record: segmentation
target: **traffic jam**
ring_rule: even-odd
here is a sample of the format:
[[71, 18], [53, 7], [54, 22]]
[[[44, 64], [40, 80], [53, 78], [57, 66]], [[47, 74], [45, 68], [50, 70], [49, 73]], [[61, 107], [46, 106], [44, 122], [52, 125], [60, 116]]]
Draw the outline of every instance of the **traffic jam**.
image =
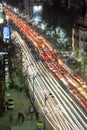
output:
[[85, 110], [87, 110], [87, 83], [83, 81], [83, 79], [79, 76], [74, 74], [74, 72], [69, 69], [60, 58], [58, 55], [57, 51], [53, 48], [52, 47], [48, 41], [42, 36], [40, 35], [32, 29], [32, 27], [25, 23], [27, 22], [24, 21], [12, 12], [7, 7], [3, 7], [4, 12], [9, 18], [20, 30], [33, 44], [37, 49], [44, 62], [45, 62], [47, 66], [56, 78], [60, 79], [63, 84], [75, 97], [80, 103]]

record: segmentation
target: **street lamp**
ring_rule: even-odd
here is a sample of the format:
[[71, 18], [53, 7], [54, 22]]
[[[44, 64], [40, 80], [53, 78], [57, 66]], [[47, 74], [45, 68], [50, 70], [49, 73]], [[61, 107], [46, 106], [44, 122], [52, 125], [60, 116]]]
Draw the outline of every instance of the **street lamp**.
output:
[[33, 84], [32, 82], [33, 90], [33, 107], [34, 105], [34, 94], [35, 90], [34, 85], [34, 80], [35, 80], [37, 76], [39, 76], [38, 72], [35, 76], [34, 74], [32, 78], [33, 80]]

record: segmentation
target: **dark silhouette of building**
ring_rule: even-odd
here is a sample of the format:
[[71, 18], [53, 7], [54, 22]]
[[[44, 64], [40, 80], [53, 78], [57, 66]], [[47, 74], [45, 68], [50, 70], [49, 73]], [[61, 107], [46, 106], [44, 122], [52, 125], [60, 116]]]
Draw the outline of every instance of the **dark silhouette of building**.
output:
[[45, 3], [46, 4], [52, 4], [52, 0], [28, 0], [24, 1], [26, 0], [23, 1], [24, 5], [25, 13], [30, 15], [32, 18], [33, 10], [33, 6], [37, 6], [42, 5]]
[[[5, 110], [5, 98], [4, 100], [5, 96], [5, 86], [4, 88], [5, 75], [4, 62], [4, 55], [2, 53], [2, 48], [0, 48], [0, 115], [4, 115], [3, 114]], [[1, 44], [1, 39], [0, 42]], [[2, 47], [2, 44], [1, 45]]]

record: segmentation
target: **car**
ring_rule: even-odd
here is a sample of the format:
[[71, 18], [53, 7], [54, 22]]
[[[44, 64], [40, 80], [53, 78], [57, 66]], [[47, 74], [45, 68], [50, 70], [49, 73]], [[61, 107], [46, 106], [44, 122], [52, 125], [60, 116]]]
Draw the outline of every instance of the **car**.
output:
[[9, 98], [7, 102], [8, 104], [7, 108], [8, 110], [13, 109], [14, 109], [14, 99], [10, 98]]

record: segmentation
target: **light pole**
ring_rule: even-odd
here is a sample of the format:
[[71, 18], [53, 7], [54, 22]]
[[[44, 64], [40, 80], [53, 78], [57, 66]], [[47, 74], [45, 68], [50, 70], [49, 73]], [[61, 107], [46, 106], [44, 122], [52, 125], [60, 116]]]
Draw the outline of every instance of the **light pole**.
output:
[[51, 94], [53, 93], [49, 93], [47, 96], [45, 93], [44, 105], [45, 103], [44, 109], [43, 107], [44, 115], [44, 124], [45, 130], [46, 130], [46, 111], [47, 107], [46, 103], [49, 98], [53, 98], [55, 97]]
[[39, 76], [38, 72], [35, 76], [34, 74], [32, 78], [33, 80], [33, 84], [32, 82], [33, 90], [33, 103], [32, 101], [33, 105], [34, 107], [34, 99], [35, 87], [34, 89], [35, 85], [34, 87], [34, 82], [37, 76]]

